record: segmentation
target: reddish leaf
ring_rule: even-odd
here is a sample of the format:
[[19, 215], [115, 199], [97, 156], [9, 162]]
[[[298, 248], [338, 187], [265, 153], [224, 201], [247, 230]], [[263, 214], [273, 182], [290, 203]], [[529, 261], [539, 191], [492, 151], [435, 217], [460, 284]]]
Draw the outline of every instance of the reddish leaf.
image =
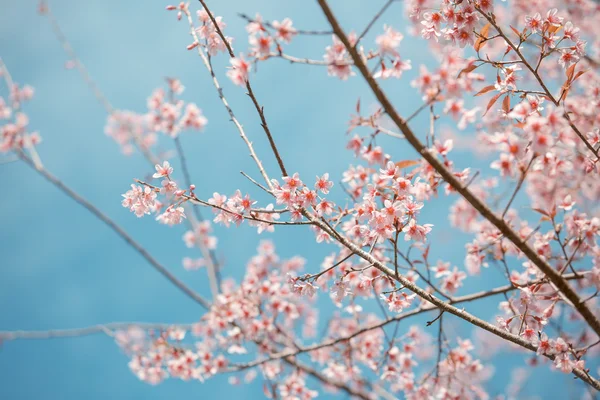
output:
[[504, 112], [507, 114], [510, 112], [510, 95], [507, 94], [504, 99], [503, 102], [502, 107]]
[[515, 34], [520, 38], [521, 37], [521, 33], [515, 28], [512, 26], [510, 26], [510, 27]]
[[458, 79], [462, 74], [466, 73], [469, 73], [475, 70], [478, 66], [474, 64], [471, 64], [459, 72]]
[[401, 169], [406, 168], [419, 164], [419, 161], [415, 160], [404, 160], [395, 163], [396, 166]]
[[577, 80], [578, 78], [590, 70], [582, 70], [580, 71], [576, 74], [572, 80], [573, 81]]
[[548, 32], [552, 34], [554, 34], [561, 29], [562, 29], [562, 26], [558, 25], [558, 26], [551, 25], [548, 29]]
[[488, 33], [491, 25], [492, 24], [488, 23], [481, 29], [480, 34], [480, 35], [486, 38], [487, 38]]
[[487, 86], [482, 89], [477, 93], [473, 96], [479, 96], [489, 92], [495, 89], [495, 85], [490, 85], [488, 86]]
[[498, 99], [503, 93], [499, 93], [490, 99], [490, 100], [486, 108], [486, 110], [484, 114], [483, 113], [484, 117], [487, 113], [495, 103]]
[[566, 71], [566, 76], [568, 81], [572, 80], [576, 66], [576, 64], [572, 64]]
[[479, 36], [473, 46], [475, 50], [475, 51], [479, 52], [480, 48], [481, 49], [483, 42], [484, 39], [480, 37]]

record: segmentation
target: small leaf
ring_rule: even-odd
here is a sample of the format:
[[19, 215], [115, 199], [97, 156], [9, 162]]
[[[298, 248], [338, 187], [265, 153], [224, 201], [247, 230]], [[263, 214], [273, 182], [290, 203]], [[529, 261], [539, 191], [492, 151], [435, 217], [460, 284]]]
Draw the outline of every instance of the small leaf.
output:
[[560, 100], [561, 99], [564, 101], [568, 95], [569, 91], [571, 87], [569, 80], [568, 80], [562, 85], [561, 90]]
[[503, 110], [507, 115], [510, 111], [510, 95], [507, 94], [503, 100], [503, 104], [502, 105]]
[[415, 160], [404, 160], [395, 163], [396, 166], [401, 169], [406, 168], [419, 164], [419, 161]]
[[492, 97], [487, 106], [486, 109], [485, 113], [483, 115], [484, 117], [487, 113], [498, 99], [503, 93], [499, 93]]
[[477, 93], [473, 96], [479, 96], [489, 92], [493, 90], [495, 90], [495, 85], [491, 85], [487, 86], [482, 89]]
[[576, 66], [576, 64], [572, 64], [566, 71], [566, 76], [569, 81], [573, 78], [574, 73]]
[[479, 52], [480, 48], [481, 49], [484, 39], [480, 37], [479, 36], [473, 46], [475, 50], [475, 51]]
[[582, 70], [578, 72], [577, 73], [572, 80], [573, 81], [577, 80], [578, 78], [590, 70]]
[[486, 38], [487, 38], [488, 33], [491, 25], [492, 24], [488, 23], [481, 29], [480, 34], [480, 35]]
[[521, 37], [521, 33], [515, 28], [512, 26], [510, 26], [510, 27], [515, 34], [520, 38]]
[[552, 34], [554, 34], [561, 29], [562, 29], [562, 26], [558, 25], [559, 26], [551, 26], [548, 28], [548, 32]]
[[460, 72], [457, 78], [460, 78], [461, 75], [467, 73], [469, 73], [475, 70], [478, 66], [474, 64], [470, 64], [470, 65], [466, 67], [462, 70]]

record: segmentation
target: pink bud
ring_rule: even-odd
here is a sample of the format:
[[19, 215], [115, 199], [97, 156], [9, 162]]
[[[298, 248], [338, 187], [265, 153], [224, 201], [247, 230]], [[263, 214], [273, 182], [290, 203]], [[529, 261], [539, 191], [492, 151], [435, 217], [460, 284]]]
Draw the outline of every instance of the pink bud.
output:
[[187, 46], [187, 50], [191, 50], [197, 47], [200, 44], [197, 42], [195, 42]]
[[173, 5], [168, 5], [166, 8], [166, 10], [172, 11], [170, 10], [175, 10], [177, 7]]

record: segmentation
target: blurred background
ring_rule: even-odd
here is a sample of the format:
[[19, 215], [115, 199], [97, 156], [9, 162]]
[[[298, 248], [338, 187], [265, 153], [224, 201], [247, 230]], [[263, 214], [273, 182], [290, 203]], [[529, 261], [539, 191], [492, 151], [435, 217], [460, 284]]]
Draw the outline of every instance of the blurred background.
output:
[[[200, 319], [203, 310], [163, 278], [106, 226], [19, 161], [0, 164], [0, 330], [71, 328], [118, 321], [192, 323]], [[182, 257], [199, 257], [195, 250], [187, 249], [183, 241], [184, 226], [171, 227], [157, 224], [152, 217], [138, 219], [121, 205], [121, 197], [135, 178], [143, 178], [152, 172], [141, 155], [123, 156], [118, 145], [103, 133], [107, 115], [75, 70], [64, 68], [68, 59], [53, 34], [48, 19], [38, 15], [36, 0], [0, 1], [0, 55], [17, 83], [34, 86], [35, 98], [24, 105], [32, 130], [39, 130], [44, 142], [37, 148], [46, 168], [120, 224], [173, 273], [204, 295], [210, 294], [205, 270], [187, 271], [182, 268]], [[175, 12], [165, 12], [165, 1], [116, 0], [78, 2], [55, 0], [48, 4], [88, 71], [115, 108], [145, 112], [147, 98], [156, 87], [164, 87], [164, 77], [178, 77], [187, 88], [181, 97], [198, 105], [209, 121], [204, 133], [184, 132], [181, 136], [199, 198], [209, 198], [214, 191], [230, 195], [238, 188], [260, 200], [268, 200], [240, 174], [241, 170], [259, 179], [259, 174], [218, 98], [198, 55], [185, 47], [192, 42], [186, 21], [177, 22]], [[78, 338], [6, 342], [0, 346], [0, 399], [112, 399], [212, 398], [223, 392], [236, 399], [262, 398], [261, 379], [247, 386], [231, 387], [223, 375], [203, 383], [169, 380], [155, 387], [139, 381], [127, 368], [128, 357], [105, 334]], [[355, 158], [345, 148], [348, 122], [359, 97], [365, 111], [377, 107], [361, 78], [355, 77], [346, 82], [327, 76], [326, 67], [294, 65], [276, 59], [260, 64], [252, 82], [289, 171], [297, 171], [307, 182], [327, 171], [335, 183], [332, 199], [345, 202], [339, 183], [343, 172]], [[306, 258], [308, 271], [317, 272], [324, 257], [336, 249], [333, 245], [316, 245], [312, 231], [303, 227], [278, 227], [274, 234], [256, 235], [256, 229], [245, 225], [239, 228], [214, 227], [219, 241], [216, 254], [224, 264], [223, 276], [241, 277], [260, 240], [273, 240], [281, 258], [300, 255]], [[248, 50], [246, 23], [236, 13], [261, 14], [267, 21], [291, 17], [299, 29], [329, 29], [317, 3], [285, 0], [224, 0], [209, 2], [214, 13], [223, 17], [237, 53]], [[365, 40], [370, 44], [387, 22], [406, 35], [400, 48], [403, 58], [412, 60], [413, 68], [400, 80], [388, 81], [386, 88], [402, 114], [408, 115], [422, 103], [420, 97], [410, 85], [421, 63], [435, 69], [435, 60], [424, 49], [423, 39], [408, 37], [402, 2], [393, 5]], [[448, 226], [449, 199], [444, 196], [425, 205], [422, 220], [433, 224], [431, 260], [443, 259], [461, 267], [465, 256], [464, 244], [471, 238]], [[227, 97], [271, 175], [277, 176], [276, 165], [250, 100], [224, 76], [228, 59], [222, 54], [213, 60]], [[565, 398], [575, 395], [572, 377], [542, 367], [535, 370], [522, 395], [532, 390], [546, 398]], [[385, 1], [331, 0], [331, 4], [346, 29], [360, 31]], [[510, 380], [512, 367], [525, 366], [526, 355], [508, 352], [496, 357], [496, 372], [487, 387], [492, 395], [501, 394]], [[297, 56], [321, 59], [330, 37], [297, 37], [285, 52]], [[492, 267], [477, 278], [470, 279], [460, 294], [499, 285], [501, 273]], [[416, 157], [405, 142], [384, 139], [379, 142], [396, 161]], [[490, 162], [459, 149], [452, 154], [458, 166], [486, 170]], [[498, 299], [466, 306], [469, 311], [487, 319], [493, 317]], [[472, 330], [451, 318], [445, 318], [450, 333], [470, 338]], [[326, 294], [322, 294], [322, 328], [332, 307]], [[414, 322], [424, 328], [429, 315], [402, 323], [403, 330]], [[173, 150], [172, 141], [162, 137], [158, 149]], [[414, 130], [427, 129], [426, 116], [414, 122]], [[172, 159], [176, 175], [180, 173], [179, 163]], [[0, 91], [6, 97], [6, 88], [2, 83]], [[467, 129], [459, 135], [473, 136]], [[322, 391], [322, 399], [332, 395]]]

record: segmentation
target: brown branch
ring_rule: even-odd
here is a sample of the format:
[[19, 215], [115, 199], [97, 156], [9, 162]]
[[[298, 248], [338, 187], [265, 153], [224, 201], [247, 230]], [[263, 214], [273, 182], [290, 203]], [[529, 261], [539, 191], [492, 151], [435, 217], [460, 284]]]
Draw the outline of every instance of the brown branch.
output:
[[[219, 82], [216, 77], [209, 57], [205, 53], [201, 46], [197, 46], [198, 53], [211, 76], [213, 84], [217, 92], [220, 99], [229, 115], [231, 120], [236, 127], [242, 139], [245, 143], [250, 153], [251, 158], [253, 159], [270, 190], [273, 189], [272, 183], [255, 151], [242, 126], [237, 119], [224, 95]], [[185, 13], [187, 17], [190, 28], [190, 33], [196, 42], [200, 43], [192, 17], [190, 12], [186, 8]], [[229, 43], [225, 40], [225, 44], [230, 49]], [[214, 24], [214, 18], [211, 13], [210, 15], [213, 20]], [[230, 50], [230, 56], [234, 53]], [[218, 25], [214, 25], [218, 28]]]
[[[258, 360], [245, 364], [239, 364], [231, 368], [237, 370], [250, 368], [267, 362], [291, 356], [296, 356], [300, 354], [313, 351], [343, 343], [372, 330], [379, 329], [393, 322], [398, 322], [408, 318], [438, 309], [438, 307], [433, 305], [428, 305], [409, 311], [400, 314], [380, 322], [378, 322], [362, 328], [349, 335], [342, 337], [325, 341], [314, 345], [304, 347], [296, 351], [273, 354], [267, 359]], [[448, 302], [448, 304], [458, 304], [470, 302], [502, 294], [508, 293], [517, 289], [519, 287], [512, 285], [506, 285], [500, 287], [454, 298], [453, 300]], [[546, 282], [542, 279], [531, 282], [525, 286], [538, 285]], [[582, 279], [573, 274], [565, 275], [565, 279]], [[432, 322], [431, 320], [431, 324], [441, 316], [441, 312]]]
[[[259, 115], [261, 122], [261, 126], [266, 134], [272, 150], [277, 160], [280, 169], [283, 176], [288, 176], [287, 172], [272, 135], [267, 123], [264, 113], [264, 109], [258, 102], [248, 79], [246, 82], [246, 87], [249, 95], [256, 110]], [[226, 47], [231, 58], [236, 58], [232, 48], [220, 28], [214, 16], [207, 6], [205, 0], [199, 0], [212, 22], [216, 31]]]
[[[509, 227], [507, 223], [496, 215], [478, 198], [455, 177], [420, 141], [397, 112], [369, 71], [358, 52], [350, 43], [346, 35], [325, 0], [317, 0], [337, 36], [346, 48], [374, 94], [392, 120], [405, 136], [407, 140], [437, 172], [485, 218], [489, 221], [532, 261], [566, 297], [579, 312], [593, 330], [600, 336], [600, 322], [596, 316], [558, 272], [547, 263]], [[420, 288], [404, 277], [400, 276], [399, 282], [418, 295], [434, 304], [440, 308], [500, 337], [535, 352], [535, 347], [520, 337], [505, 331], [445, 302]], [[346, 246], [389, 276], [394, 277], [394, 272], [378, 260], [348, 240], [339, 240]], [[600, 382], [588, 378], [583, 370], [574, 370], [575, 374], [596, 388], [600, 390]]]
[[[499, 217], [471, 191], [462, 184], [437, 158], [427, 147], [423, 145], [410, 128], [400, 116], [369, 71], [358, 52], [351, 44], [325, 0], [318, 0], [319, 3], [336, 34], [345, 46], [353, 59], [356, 66], [360, 71], [383, 108], [413, 147], [442, 177], [448, 183], [486, 219], [491, 223], [546, 275], [557, 288], [573, 305], [592, 329], [600, 336], [600, 320], [586, 304], [582, 303], [580, 298], [575, 291], [562, 277], [558, 272], [537, 254], [504, 220]], [[378, 261], [379, 266], [386, 267]]]

